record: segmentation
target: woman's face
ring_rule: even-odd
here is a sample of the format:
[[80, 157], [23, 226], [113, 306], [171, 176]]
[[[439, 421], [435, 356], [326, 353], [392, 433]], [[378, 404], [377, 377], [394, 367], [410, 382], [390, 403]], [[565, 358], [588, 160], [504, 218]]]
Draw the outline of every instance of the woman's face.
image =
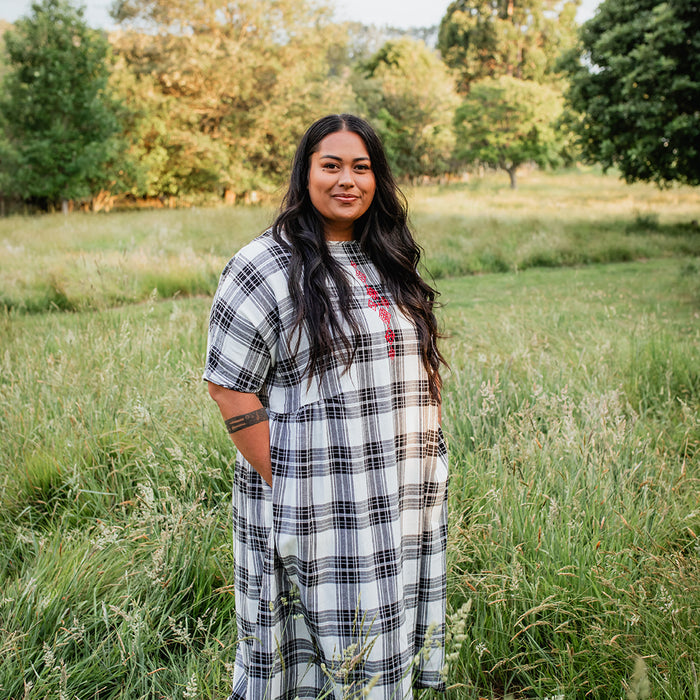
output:
[[354, 222], [367, 211], [372, 202], [376, 187], [372, 165], [364, 142], [360, 136], [351, 131], [338, 131], [327, 136], [320, 142], [316, 151], [312, 154], [309, 167], [308, 188], [311, 201], [324, 220], [324, 230], [327, 240], [352, 240]]

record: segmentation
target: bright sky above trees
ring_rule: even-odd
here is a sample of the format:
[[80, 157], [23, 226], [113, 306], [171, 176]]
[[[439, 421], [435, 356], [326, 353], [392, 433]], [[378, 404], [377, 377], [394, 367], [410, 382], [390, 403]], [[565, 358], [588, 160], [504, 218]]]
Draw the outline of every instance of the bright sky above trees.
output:
[[[375, 24], [380, 25], [389, 24], [402, 27], [419, 26], [427, 26], [438, 24], [451, 0], [435, 0], [428, 2], [421, 0], [356, 0], [351, 4], [335, 0], [339, 19], [361, 21], [367, 24]], [[92, 27], [107, 27], [114, 23], [109, 16], [109, 9], [113, 0], [86, 0], [86, 19]], [[0, 18], [13, 22], [19, 17], [28, 13], [31, 5], [31, 0], [0, 0]], [[600, 0], [582, 0], [578, 17], [580, 21], [584, 21], [592, 16]]]

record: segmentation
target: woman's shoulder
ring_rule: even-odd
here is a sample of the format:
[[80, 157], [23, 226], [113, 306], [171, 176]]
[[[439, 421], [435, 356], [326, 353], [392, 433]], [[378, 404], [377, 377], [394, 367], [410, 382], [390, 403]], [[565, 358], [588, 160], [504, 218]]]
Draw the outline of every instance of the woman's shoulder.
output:
[[270, 229], [245, 245], [229, 260], [222, 272], [217, 293], [219, 297], [237, 300], [240, 304], [242, 299], [255, 298], [260, 303], [275, 305], [288, 296], [289, 262], [291, 254], [284, 244], [275, 239]]
[[265, 275], [273, 274], [277, 271], [282, 272], [286, 271], [288, 267], [291, 253], [285, 242], [276, 239], [271, 229], [269, 229], [239, 249], [229, 261], [224, 270], [224, 275], [235, 270], [247, 270], [250, 274], [261, 273]]

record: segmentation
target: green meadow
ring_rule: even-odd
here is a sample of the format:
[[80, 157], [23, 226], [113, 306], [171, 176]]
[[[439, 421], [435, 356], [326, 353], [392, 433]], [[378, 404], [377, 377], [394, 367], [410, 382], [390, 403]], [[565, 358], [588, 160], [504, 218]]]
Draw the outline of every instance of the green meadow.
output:
[[[583, 171], [557, 174], [527, 173], [514, 193], [500, 175], [463, 183], [407, 189], [414, 228], [425, 251], [425, 265], [441, 292], [441, 317], [450, 369], [446, 374], [443, 421], [451, 452], [447, 665], [448, 700], [700, 699], [700, 205], [700, 192], [685, 187], [661, 191], [646, 185], [626, 186], [613, 177]], [[234, 450], [201, 380], [209, 302], [223, 264], [240, 246], [267, 226], [275, 213], [272, 204], [254, 208], [220, 208], [0, 218], [0, 697], [11, 699], [108, 700], [218, 699], [228, 695], [235, 650], [230, 511]], [[442, 697], [425, 690], [423, 700]]]
[[[685, 187], [661, 191], [646, 185], [626, 186], [613, 177], [589, 171], [555, 175], [537, 172], [523, 175], [520, 190], [511, 191], [503, 174], [473, 179], [468, 183], [407, 189], [412, 221], [426, 252], [425, 264], [435, 279], [490, 272], [520, 271], [534, 267], [572, 266], [668, 257], [700, 256], [700, 192]], [[211, 295], [224, 262], [243, 244], [270, 224], [276, 211], [271, 203], [257, 207], [132, 211], [93, 215], [0, 218], [0, 306], [23, 312], [101, 309], [143, 301], [157, 288], [159, 297]]]

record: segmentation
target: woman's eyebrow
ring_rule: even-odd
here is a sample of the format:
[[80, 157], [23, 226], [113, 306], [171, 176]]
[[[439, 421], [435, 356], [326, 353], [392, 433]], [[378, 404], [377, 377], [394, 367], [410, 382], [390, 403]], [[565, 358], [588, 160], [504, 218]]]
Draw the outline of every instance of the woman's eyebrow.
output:
[[[342, 158], [338, 156], [330, 154], [323, 154], [318, 157], [321, 158], [327, 158], [342, 162]], [[360, 156], [353, 159], [353, 163], [361, 160], [365, 160], [369, 161], [370, 160], [369, 156]]]

